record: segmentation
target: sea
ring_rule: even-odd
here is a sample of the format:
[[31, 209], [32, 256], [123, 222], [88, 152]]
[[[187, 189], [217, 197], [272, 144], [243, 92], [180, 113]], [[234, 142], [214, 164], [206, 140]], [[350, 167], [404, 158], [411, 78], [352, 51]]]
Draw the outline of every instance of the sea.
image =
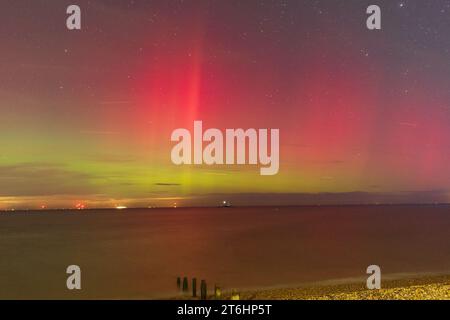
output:
[[[210, 293], [216, 285], [225, 290], [243, 290], [280, 287], [292, 287], [350, 279], [367, 279], [367, 266], [378, 265], [383, 275], [450, 273], [450, 205], [398, 205], [348, 206], [189, 208], [178, 208], [22, 211], [0, 213], [0, 299], [163, 299], [178, 295], [177, 279], [187, 277], [190, 288], [192, 279], [205, 280]], [[79, 266], [81, 290], [67, 289], [67, 268], [72, 265]]]

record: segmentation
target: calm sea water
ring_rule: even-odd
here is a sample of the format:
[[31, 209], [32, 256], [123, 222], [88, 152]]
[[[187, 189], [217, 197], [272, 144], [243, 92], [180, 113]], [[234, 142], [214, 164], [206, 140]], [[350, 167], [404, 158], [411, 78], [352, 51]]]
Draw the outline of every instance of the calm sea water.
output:
[[[246, 288], [295, 285], [315, 281], [364, 276], [367, 265], [376, 264], [381, 266], [383, 274], [399, 273], [450, 272], [450, 206], [343, 206], [337, 207], [231, 208], [110, 210], [94, 211], [8, 213], [0, 214], [0, 298], [126, 298], [157, 298], [176, 294], [176, 276], [195, 277], [206, 280], [211, 289], [216, 282], [225, 288]], [[66, 290], [66, 267], [74, 263], [82, 268], [82, 291], [76, 292]]]

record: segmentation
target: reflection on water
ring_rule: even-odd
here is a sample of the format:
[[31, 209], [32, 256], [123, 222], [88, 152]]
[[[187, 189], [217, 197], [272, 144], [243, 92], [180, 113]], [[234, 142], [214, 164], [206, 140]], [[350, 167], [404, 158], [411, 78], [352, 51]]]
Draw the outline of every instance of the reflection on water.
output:
[[[176, 291], [176, 276], [185, 276], [206, 279], [212, 288], [216, 282], [226, 288], [242, 288], [300, 284], [306, 282], [360, 276], [364, 276], [367, 265], [378, 264], [384, 273], [450, 271], [450, 206], [343, 206], [333, 207], [231, 208], [110, 210], [65, 212], [8, 213], [0, 215], [0, 298], [153, 298], [173, 295]], [[72, 263], [82, 268], [82, 292], [67, 291], [65, 268]]]

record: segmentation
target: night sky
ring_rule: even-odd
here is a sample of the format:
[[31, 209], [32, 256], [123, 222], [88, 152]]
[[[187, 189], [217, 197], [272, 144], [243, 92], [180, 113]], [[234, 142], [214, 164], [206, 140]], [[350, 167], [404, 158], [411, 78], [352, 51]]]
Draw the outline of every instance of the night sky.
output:
[[[0, 209], [51, 207], [73, 208], [79, 204], [91, 207], [174, 205], [214, 205], [224, 198], [238, 204], [272, 204], [408, 202], [450, 202], [450, 0], [373, 1], [355, 0], [336, 1], [200, 0], [169, 1], [137, 0], [32, 0], [4, 0], [0, 4]], [[260, 176], [257, 166], [174, 166], [170, 160], [171, 132], [178, 127], [192, 129], [193, 120], [202, 120], [205, 128], [280, 128], [280, 172], [274, 176]], [[69, 31], [66, 27], [66, 7], [77, 3], [82, 9], [82, 31]], [[366, 7], [376, 3], [382, 8], [382, 30], [369, 31], [366, 27]]]

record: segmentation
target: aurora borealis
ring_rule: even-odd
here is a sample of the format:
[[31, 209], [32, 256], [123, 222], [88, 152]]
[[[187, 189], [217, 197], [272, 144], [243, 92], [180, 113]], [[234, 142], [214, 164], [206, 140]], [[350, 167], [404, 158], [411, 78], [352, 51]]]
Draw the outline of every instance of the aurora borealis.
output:
[[[89, 207], [215, 205], [218, 199], [235, 199], [242, 204], [277, 204], [306, 203], [330, 197], [336, 202], [448, 202], [450, 198], [450, 68], [450, 2], [443, 0], [367, 1], [235, 0], [135, 1], [90, 0], [63, 1], [47, 0], [3, 1], [0, 5], [1, 28], [0, 83], [0, 209], [54, 207], [72, 208], [81, 203]], [[170, 134], [175, 128], [191, 127], [194, 120], [200, 120], [209, 128], [280, 128], [280, 170], [276, 176], [262, 176], [253, 166], [174, 166], [170, 160]], [[66, 7], [76, 2], [82, 9], [82, 31], [68, 31], [65, 27]], [[382, 30], [370, 31], [365, 27], [367, 5], [376, 3], [382, 8]]]

